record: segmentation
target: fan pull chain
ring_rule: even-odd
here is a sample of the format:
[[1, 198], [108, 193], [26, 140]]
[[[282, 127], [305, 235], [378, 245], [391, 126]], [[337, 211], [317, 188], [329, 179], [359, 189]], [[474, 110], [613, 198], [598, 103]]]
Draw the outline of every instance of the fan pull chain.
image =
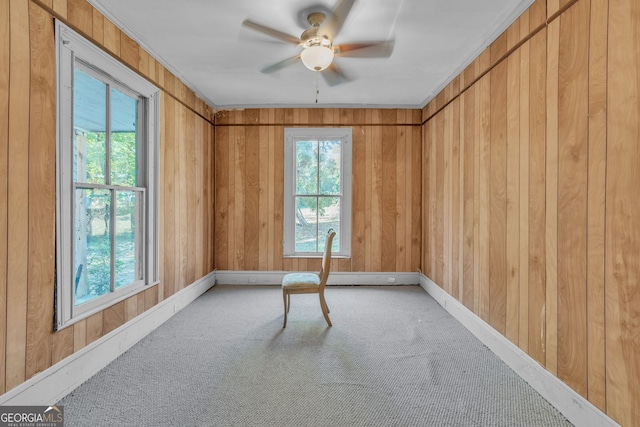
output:
[[315, 101], [316, 105], [318, 103], [319, 87], [318, 82], [318, 78], [319, 72], [316, 71], [315, 73], [316, 81], [316, 97]]

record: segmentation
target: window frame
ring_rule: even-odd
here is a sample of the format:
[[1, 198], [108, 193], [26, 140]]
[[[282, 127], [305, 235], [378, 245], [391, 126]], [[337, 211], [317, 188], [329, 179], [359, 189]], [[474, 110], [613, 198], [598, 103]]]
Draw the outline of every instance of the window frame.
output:
[[[55, 28], [57, 105], [56, 164], [56, 279], [55, 329], [59, 330], [146, 289], [159, 282], [159, 233], [158, 224], [159, 144], [160, 90], [151, 83], [61, 22], [56, 20]], [[139, 96], [138, 120], [139, 144], [136, 156], [138, 182], [135, 187], [143, 194], [142, 209], [143, 227], [141, 231], [142, 253], [141, 259], [143, 279], [76, 306], [75, 302], [74, 269], [74, 229], [75, 215], [74, 196], [77, 183], [74, 179], [74, 93], [73, 78], [76, 59], [84, 67], [88, 67], [115, 88]], [[97, 185], [98, 189], [107, 186]], [[88, 188], [82, 184], [79, 188]]]
[[[309, 140], [316, 141], [328, 140], [335, 141], [341, 141], [341, 155], [340, 174], [341, 178], [340, 211], [340, 237], [339, 242], [340, 246], [337, 251], [332, 251], [332, 257], [341, 258], [349, 258], [351, 254], [351, 215], [352, 193], [352, 128], [348, 127], [340, 128], [284, 128], [284, 203], [283, 226], [283, 257], [288, 258], [321, 258], [324, 251], [312, 252], [295, 252], [295, 200], [296, 196], [294, 180], [296, 176], [296, 158], [295, 154], [296, 142]], [[324, 236], [318, 236], [319, 240]]]

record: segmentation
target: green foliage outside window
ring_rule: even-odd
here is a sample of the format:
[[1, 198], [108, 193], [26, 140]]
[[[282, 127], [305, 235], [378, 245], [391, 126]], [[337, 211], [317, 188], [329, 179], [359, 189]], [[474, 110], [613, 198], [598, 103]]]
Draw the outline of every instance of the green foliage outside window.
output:
[[[115, 264], [115, 284], [116, 288], [132, 283], [135, 279], [136, 258], [135, 237], [135, 192], [117, 190], [115, 194], [116, 200], [115, 219], [111, 221], [111, 198], [109, 190], [81, 190], [78, 194], [83, 197], [85, 218], [77, 218], [85, 227], [86, 242], [77, 242], [79, 251], [84, 254], [76, 262], [76, 282], [84, 275], [86, 282], [86, 289], [76, 289], [76, 304], [88, 301], [98, 296], [111, 292], [111, 227], [115, 228], [114, 235], [116, 251]], [[137, 186], [137, 171], [136, 158], [137, 144], [135, 132], [111, 133], [110, 155], [111, 183], [127, 187]], [[106, 134], [102, 132], [88, 132], [84, 134], [83, 154], [76, 153], [76, 162], [83, 162], [85, 165], [76, 165], [76, 171], [84, 169], [83, 176], [76, 176], [76, 183], [106, 184]]]
[[[296, 147], [296, 195], [340, 195], [341, 190], [340, 169], [341, 145], [340, 141], [298, 141]], [[299, 197], [297, 203], [298, 208], [308, 208], [315, 212], [317, 210], [321, 216], [325, 214], [325, 209], [334, 203], [332, 198], [322, 197], [318, 199], [311, 197]]]

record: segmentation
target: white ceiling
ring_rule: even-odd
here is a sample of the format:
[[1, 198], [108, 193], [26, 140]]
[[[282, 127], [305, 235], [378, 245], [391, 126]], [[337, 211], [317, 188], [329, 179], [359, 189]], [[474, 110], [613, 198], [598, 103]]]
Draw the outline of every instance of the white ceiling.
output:
[[[333, 44], [373, 40], [395, 40], [394, 49], [390, 58], [336, 58], [335, 62], [350, 80], [332, 88], [300, 62], [271, 74], [260, 73], [261, 68], [299, 53], [300, 47], [285, 43], [241, 26], [242, 21], [247, 18], [297, 37], [308, 27], [303, 25], [305, 13], [317, 5], [326, 10], [332, 10], [337, 0], [217, 0], [88, 0], [98, 9], [178, 77], [203, 99], [217, 109], [273, 107], [339, 107], [421, 108], [516, 19], [534, 0], [357, 0]], [[319, 90], [316, 103], [316, 83]]]

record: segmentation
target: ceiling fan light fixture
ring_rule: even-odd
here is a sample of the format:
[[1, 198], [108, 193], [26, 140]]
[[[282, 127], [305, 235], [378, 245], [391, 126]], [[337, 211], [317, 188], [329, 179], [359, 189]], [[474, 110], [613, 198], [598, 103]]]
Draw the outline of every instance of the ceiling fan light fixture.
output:
[[305, 48], [301, 53], [301, 59], [304, 65], [309, 69], [313, 71], [322, 71], [331, 65], [334, 57], [334, 52], [332, 48], [320, 45], [315, 45]]

